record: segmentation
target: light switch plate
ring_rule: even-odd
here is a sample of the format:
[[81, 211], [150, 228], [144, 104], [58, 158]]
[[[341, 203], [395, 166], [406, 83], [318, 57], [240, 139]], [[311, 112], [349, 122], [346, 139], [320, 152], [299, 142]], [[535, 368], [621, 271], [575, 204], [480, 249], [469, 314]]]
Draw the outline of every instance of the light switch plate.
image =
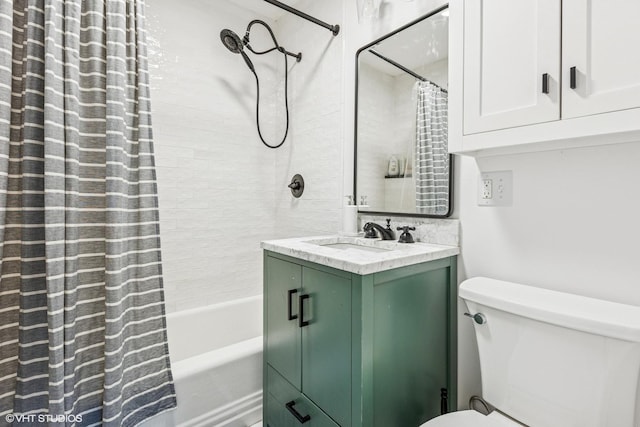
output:
[[482, 172], [478, 181], [478, 206], [512, 206], [513, 200], [513, 175], [512, 171], [494, 171], [492, 172]]

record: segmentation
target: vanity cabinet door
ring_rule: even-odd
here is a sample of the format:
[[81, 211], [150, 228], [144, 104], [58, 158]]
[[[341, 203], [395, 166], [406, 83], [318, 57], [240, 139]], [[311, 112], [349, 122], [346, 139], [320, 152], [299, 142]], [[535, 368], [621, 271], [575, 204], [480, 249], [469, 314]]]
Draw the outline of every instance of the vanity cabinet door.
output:
[[[563, 28], [562, 32], [563, 50], [563, 66], [562, 115], [564, 119], [640, 107], [640, 24], [640, 2], [625, 0], [563, 0]], [[572, 86], [572, 68], [575, 78]]]
[[467, 0], [464, 9], [464, 135], [545, 122], [559, 120], [560, 112], [561, 0]]
[[274, 368], [300, 391], [301, 385], [301, 334], [298, 322], [299, 309], [298, 304], [301, 289], [302, 273], [302, 266], [272, 257], [265, 257], [266, 285], [264, 291], [265, 299], [265, 316], [266, 362]]
[[377, 275], [374, 296], [373, 358], [374, 362], [373, 389], [373, 408], [376, 425], [417, 426], [441, 414], [441, 390], [449, 386], [448, 367], [452, 356], [448, 342], [447, 326], [451, 315], [448, 302], [450, 298], [449, 287], [450, 279], [447, 269], [435, 269], [401, 277], [384, 278], [385, 275]]
[[304, 300], [300, 310], [307, 325], [302, 328], [302, 392], [340, 425], [344, 427], [351, 424], [351, 279], [311, 268], [303, 267], [303, 295], [308, 295], [308, 299]]

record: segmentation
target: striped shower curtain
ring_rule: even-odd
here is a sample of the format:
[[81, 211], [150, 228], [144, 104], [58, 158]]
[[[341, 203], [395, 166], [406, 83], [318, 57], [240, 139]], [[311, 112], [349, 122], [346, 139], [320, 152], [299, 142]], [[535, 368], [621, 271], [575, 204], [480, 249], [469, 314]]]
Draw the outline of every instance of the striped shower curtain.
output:
[[416, 156], [414, 169], [416, 185], [416, 212], [421, 214], [438, 215], [445, 215], [449, 209], [449, 180], [448, 127], [448, 94], [436, 85], [428, 81], [421, 81], [416, 83], [415, 88], [417, 101], [416, 116]]
[[176, 405], [168, 355], [160, 258], [157, 198], [152, 142], [143, 7], [141, 0], [0, 0], [0, 425], [83, 425], [130, 426]]

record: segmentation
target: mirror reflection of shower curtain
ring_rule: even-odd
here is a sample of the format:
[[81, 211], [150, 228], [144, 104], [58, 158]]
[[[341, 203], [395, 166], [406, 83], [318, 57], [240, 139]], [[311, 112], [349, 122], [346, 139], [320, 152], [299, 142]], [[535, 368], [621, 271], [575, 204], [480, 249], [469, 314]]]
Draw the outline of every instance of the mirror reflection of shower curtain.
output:
[[449, 166], [448, 143], [448, 100], [447, 93], [433, 83], [426, 81], [420, 81], [415, 84], [417, 102], [416, 115], [416, 154], [414, 171], [416, 184], [416, 212], [422, 214], [442, 215], [447, 213], [449, 205]]

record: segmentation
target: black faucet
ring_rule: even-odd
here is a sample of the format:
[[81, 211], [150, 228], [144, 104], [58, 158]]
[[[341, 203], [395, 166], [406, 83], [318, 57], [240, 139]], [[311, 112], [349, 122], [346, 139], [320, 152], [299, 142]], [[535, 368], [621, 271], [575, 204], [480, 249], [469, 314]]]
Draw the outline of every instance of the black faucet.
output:
[[387, 219], [387, 228], [383, 228], [383, 227], [377, 224], [372, 222], [368, 222], [364, 225], [363, 229], [365, 232], [365, 238], [376, 238], [379, 236], [376, 234], [376, 230], [380, 236], [384, 240], [395, 240], [395, 233], [390, 227], [390, 219]]

